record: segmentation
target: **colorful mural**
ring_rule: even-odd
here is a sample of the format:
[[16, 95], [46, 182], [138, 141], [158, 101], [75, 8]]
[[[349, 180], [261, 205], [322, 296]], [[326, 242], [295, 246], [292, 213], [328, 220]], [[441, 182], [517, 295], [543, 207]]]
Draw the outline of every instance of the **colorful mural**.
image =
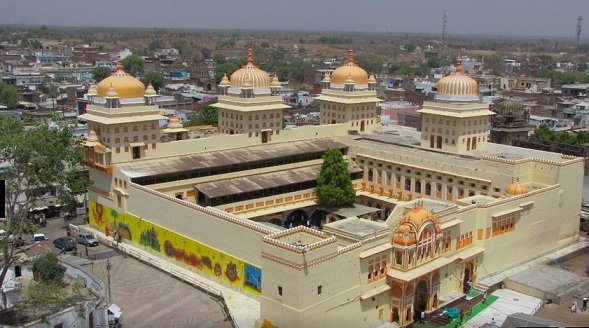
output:
[[120, 214], [116, 211], [93, 201], [89, 201], [89, 217], [90, 225], [108, 235], [116, 233], [122, 238], [149, 248], [162, 254], [169, 258], [194, 268], [210, 276], [214, 277], [234, 286], [255, 294], [261, 294], [261, 269], [232, 256], [198, 242], [180, 234], [171, 231], [150, 222], [144, 218], [140, 219], [129, 213]]

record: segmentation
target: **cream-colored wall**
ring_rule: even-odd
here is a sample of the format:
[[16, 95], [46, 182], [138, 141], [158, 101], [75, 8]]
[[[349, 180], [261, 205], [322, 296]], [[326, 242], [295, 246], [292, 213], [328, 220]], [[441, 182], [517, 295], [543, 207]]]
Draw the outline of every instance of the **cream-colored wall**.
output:
[[232, 129], [236, 135], [240, 133], [245, 134], [256, 133], [263, 129], [280, 130], [282, 129], [282, 109], [266, 110], [252, 110], [247, 112], [224, 109], [219, 109], [219, 129], [221, 133], [229, 133]]

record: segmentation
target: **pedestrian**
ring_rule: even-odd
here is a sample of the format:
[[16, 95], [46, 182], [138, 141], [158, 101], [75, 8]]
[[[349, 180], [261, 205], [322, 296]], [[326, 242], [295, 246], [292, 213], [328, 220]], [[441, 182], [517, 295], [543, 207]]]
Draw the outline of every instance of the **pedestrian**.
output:
[[585, 311], [587, 310], [588, 300], [588, 298], [587, 297], [583, 297], [582, 301], [583, 305], [582, 310]]
[[420, 323], [424, 323], [425, 319], [425, 310], [422, 310], [420, 316]]
[[484, 291], [483, 296], [483, 304], [485, 304], [487, 299], [487, 291]]
[[493, 317], [490, 323], [492, 324], [490, 325], [496, 325], [495, 319]]

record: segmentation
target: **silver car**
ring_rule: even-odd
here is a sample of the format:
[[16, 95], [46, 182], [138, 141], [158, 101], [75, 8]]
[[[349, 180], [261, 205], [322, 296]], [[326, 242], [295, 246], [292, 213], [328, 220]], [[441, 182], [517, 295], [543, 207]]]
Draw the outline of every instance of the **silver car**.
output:
[[76, 239], [77, 239], [78, 243], [89, 246], [96, 246], [99, 244], [92, 234], [88, 233], [79, 233]]

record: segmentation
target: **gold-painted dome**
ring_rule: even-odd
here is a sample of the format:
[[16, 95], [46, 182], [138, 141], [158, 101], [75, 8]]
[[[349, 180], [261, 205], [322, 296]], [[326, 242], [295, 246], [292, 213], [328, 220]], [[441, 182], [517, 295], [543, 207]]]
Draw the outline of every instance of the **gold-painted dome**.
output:
[[432, 213], [424, 207], [420, 206], [417, 206], [405, 214], [404, 218], [404, 222], [408, 222], [413, 224], [418, 230], [426, 220], [433, 220], [434, 218]]
[[108, 77], [99, 82], [97, 86], [98, 97], [104, 98], [111, 86], [115, 89], [120, 98], [143, 98], [144, 96], [145, 87], [143, 83], [134, 77], [125, 72], [122, 64], [119, 59], [117, 62], [117, 70]]
[[354, 61], [354, 50], [349, 50], [348, 58], [347, 63], [341, 66], [334, 71], [331, 75], [331, 83], [340, 84], [345, 84], [349, 76], [355, 84], [368, 84], [368, 73], [357, 64]]
[[172, 116], [169, 120], [167, 127], [168, 128], [181, 128], [183, 127], [180, 121], [176, 116]]
[[88, 134], [87, 141], [93, 142], [97, 142], [98, 140], [97, 134], [96, 134], [95, 130], [90, 130]]
[[[457, 96], [457, 98], [450, 100], [478, 100], [478, 83], [470, 77], [463, 74], [461, 64], [461, 59], [458, 57], [455, 67], [455, 72], [438, 80], [437, 87], [438, 96]], [[461, 99], [462, 96], [465, 99]]]
[[258, 88], [269, 88], [271, 84], [271, 80], [269, 74], [263, 70], [260, 69], [254, 65], [253, 60], [252, 50], [251, 47], [248, 51], [248, 56], [246, 65], [231, 74], [230, 79], [231, 86], [241, 88], [245, 86], [249, 88], [249, 87]]
[[146, 87], [144, 96], [147, 97], [149, 97], [158, 96], [158, 95], [150, 81], [147, 87]]
[[223, 87], [227, 87], [231, 86], [231, 84], [228, 78], [226, 73], [225, 72], [221, 80], [219, 86]]
[[89, 96], [97, 96], [98, 92], [97, 87], [95, 84], [91, 84], [89, 88], [87, 94]]
[[505, 193], [509, 194], [514, 196], [523, 194], [527, 193], [527, 190], [525, 186], [519, 183], [519, 179], [517, 179], [505, 189]]

